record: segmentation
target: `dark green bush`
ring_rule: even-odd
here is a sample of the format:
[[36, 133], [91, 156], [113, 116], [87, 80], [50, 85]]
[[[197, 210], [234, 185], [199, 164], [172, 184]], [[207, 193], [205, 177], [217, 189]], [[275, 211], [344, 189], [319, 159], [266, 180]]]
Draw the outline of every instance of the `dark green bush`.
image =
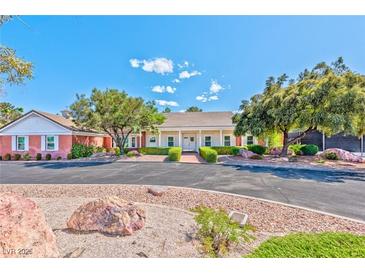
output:
[[115, 156], [119, 156], [118, 157], [121, 155], [121, 151], [119, 147], [115, 147], [114, 150], [114, 151]]
[[72, 153], [68, 153], [67, 155], [67, 159], [70, 160], [72, 159]]
[[21, 159], [21, 155], [19, 154], [15, 154], [14, 157], [15, 160], [17, 161]]
[[130, 150], [132, 151], [127, 151], [126, 156], [129, 157], [136, 157], [138, 153], [138, 151], [134, 150]]
[[37, 153], [36, 156], [36, 160], [39, 160], [37, 161], [42, 160], [42, 154], [41, 153]]
[[200, 147], [199, 149], [199, 153], [201, 157], [205, 159], [208, 163], [213, 163], [217, 162], [217, 155], [218, 155], [216, 150], [215, 150], [210, 147]]
[[3, 159], [1, 154], [0, 157], [0, 161], [4, 160]]
[[152, 147], [141, 147], [143, 148], [139, 148], [138, 151], [143, 154], [150, 155], [168, 155], [169, 150], [170, 148]]
[[293, 151], [295, 155], [301, 155], [303, 154], [302, 150], [301, 150], [304, 145], [300, 144], [294, 144], [289, 146], [289, 150]]
[[247, 149], [250, 151], [260, 155], [263, 155], [266, 151], [267, 150], [266, 147], [260, 145], [254, 144], [250, 145], [247, 145]]
[[313, 144], [306, 144], [308, 145], [303, 145], [300, 150], [302, 151], [303, 155], [307, 155], [311, 156], [317, 154], [319, 150], [318, 146]]
[[171, 161], [180, 161], [181, 156], [182, 152], [182, 148], [180, 147], [170, 147], [168, 154], [168, 159]]
[[324, 155], [325, 159], [330, 160], [339, 160], [339, 159], [338, 155], [334, 152], [330, 152], [332, 151], [329, 152], [325, 152]]
[[59, 156], [55, 159], [58, 160], [62, 160], [62, 158], [63, 157]]
[[8, 161], [11, 160], [11, 155], [8, 153], [4, 155], [4, 160]]
[[76, 159], [77, 158], [89, 157], [93, 154], [94, 148], [93, 146], [88, 146], [81, 144], [73, 144], [71, 150], [72, 158]]
[[197, 213], [195, 220], [199, 226], [198, 237], [202, 243], [203, 250], [211, 257], [218, 257], [227, 253], [231, 245], [240, 243], [242, 241], [248, 241], [254, 238], [248, 234], [248, 230], [252, 230], [252, 227], [246, 225], [240, 228], [239, 224], [231, 220], [224, 210], [217, 210], [206, 207], [199, 207], [192, 210]]
[[95, 147], [94, 150], [94, 152], [99, 153], [106, 152], [106, 149], [103, 147]]
[[238, 155], [239, 153], [239, 149], [244, 148], [242, 149], [247, 149], [247, 147], [245, 146], [240, 147], [234, 146], [215, 146], [210, 148], [215, 149], [213, 150], [217, 151], [218, 156], [219, 155]]
[[52, 155], [50, 154], [46, 154], [45, 158], [47, 161], [52, 159]]

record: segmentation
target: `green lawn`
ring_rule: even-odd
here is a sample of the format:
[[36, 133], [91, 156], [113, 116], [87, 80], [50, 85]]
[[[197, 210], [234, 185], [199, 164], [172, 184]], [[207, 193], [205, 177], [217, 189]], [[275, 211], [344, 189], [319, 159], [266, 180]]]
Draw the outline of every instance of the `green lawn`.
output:
[[348, 233], [335, 233], [327, 232], [325, 233], [300, 233], [292, 234], [282, 237], [274, 237], [264, 242], [247, 257], [254, 258], [365, 258], [365, 236], [358, 236]]

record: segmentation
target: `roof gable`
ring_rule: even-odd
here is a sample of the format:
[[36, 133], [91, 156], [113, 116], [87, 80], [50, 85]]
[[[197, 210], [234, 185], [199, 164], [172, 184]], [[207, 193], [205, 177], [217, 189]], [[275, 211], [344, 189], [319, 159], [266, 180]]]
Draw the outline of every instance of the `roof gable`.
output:
[[71, 134], [72, 130], [42, 115], [35, 111], [30, 111], [21, 117], [0, 129], [0, 135], [30, 135], [51, 134]]

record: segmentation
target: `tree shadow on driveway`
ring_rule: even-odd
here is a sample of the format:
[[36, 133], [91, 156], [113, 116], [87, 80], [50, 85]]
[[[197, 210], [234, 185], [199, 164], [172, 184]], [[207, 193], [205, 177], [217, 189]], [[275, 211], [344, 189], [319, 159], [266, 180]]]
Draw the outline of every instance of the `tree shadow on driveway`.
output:
[[76, 162], [40, 162], [24, 163], [23, 166], [26, 167], [39, 167], [47, 169], [59, 169], [72, 168], [87, 167], [100, 166], [114, 163], [116, 161], [112, 160], [114, 161], [95, 161], [85, 162], [87, 161], [80, 162], [74, 161]]
[[329, 171], [302, 169], [289, 168], [271, 167], [243, 166], [237, 165], [229, 165], [227, 164], [223, 166], [229, 166], [239, 171], [247, 171], [251, 173], [264, 173], [272, 175], [283, 179], [300, 180], [300, 179], [311, 180], [323, 183], [346, 183], [346, 181], [353, 180], [351, 181], [365, 182], [365, 172], [355, 172]]

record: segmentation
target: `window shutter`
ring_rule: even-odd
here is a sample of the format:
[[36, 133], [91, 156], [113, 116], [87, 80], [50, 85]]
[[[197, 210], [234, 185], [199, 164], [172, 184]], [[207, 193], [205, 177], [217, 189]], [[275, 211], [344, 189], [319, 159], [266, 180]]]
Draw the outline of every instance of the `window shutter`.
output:
[[25, 151], [29, 151], [29, 136], [25, 136]]
[[43, 134], [41, 137], [41, 151], [45, 151], [45, 137]]
[[16, 151], [16, 136], [11, 136], [12, 140], [11, 139], [12, 151]]
[[54, 150], [57, 151], [59, 150], [59, 136], [54, 136], [54, 140], [55, 146]]

